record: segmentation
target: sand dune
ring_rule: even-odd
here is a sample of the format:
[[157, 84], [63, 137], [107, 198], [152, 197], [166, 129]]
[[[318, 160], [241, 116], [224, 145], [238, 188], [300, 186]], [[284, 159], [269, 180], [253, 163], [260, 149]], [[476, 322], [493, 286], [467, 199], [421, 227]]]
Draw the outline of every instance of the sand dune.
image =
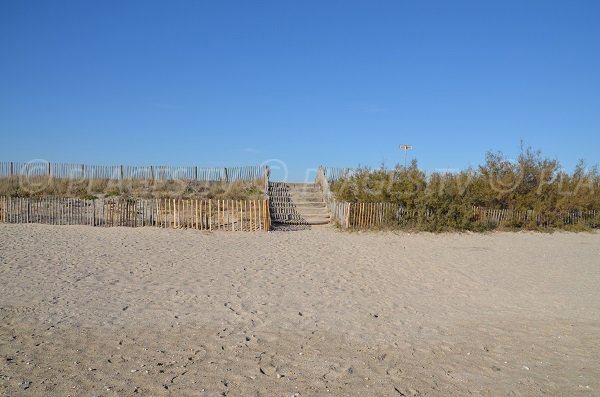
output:
[[44, 395], [309, 396], [321, 395], [386, 396], [538, 396], [600, 396], [600, 235], [557, 233], [442, 234], [342, 233], [326, 227], [294, 232], [254, 233], [208, 233], [173, 230], [1, 224], [0, 231], [0, 388], [3, 395]]

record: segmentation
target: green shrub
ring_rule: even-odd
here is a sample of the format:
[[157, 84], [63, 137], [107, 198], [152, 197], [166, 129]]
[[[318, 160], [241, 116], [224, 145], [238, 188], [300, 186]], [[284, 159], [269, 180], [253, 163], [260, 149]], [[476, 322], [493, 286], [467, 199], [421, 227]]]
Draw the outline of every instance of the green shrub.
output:
[[435, 173], [428, 175], [418, 168], [416, 159], [406, 169], [398, 165], [392, 170], [360, 168], [350, 177], [338, 180], [331, 184], [331, 189], [337, 200], [352, 202], [392, 202], [412, 215], [401, 218], [396, 217], [389, 221], [399, 228], [433, 231], [460, 230], [488, 230], [499, 225], [483, 223], [475, 217], [473, 207], [518, 211], [533, 210], [540, 218], [526, 221], [515, 217], [502, 223], [502, 228], [519, 229], [559, 228], [578, 230], [600, 227], [600, 222], [593, 217], [572, 225], [565, 222], [567, 211], [581, 211], [600, 210], [600, 176], [596, 167], [588, 169], [583, 162], [579, 163], [572, 174], [561, 169], [558, 160], [544, 158], [538, 150], [525, 149], [513, 163], [500, 153], [494, 152], [487, 153], [485, 163], [476, 169], [469, 169], [455, 173]]
[[112, 191], [108, 191], [105, 195], [105, 197], [116, 197], [121, 195], [121, 193], [117, 190], [110, 190]]

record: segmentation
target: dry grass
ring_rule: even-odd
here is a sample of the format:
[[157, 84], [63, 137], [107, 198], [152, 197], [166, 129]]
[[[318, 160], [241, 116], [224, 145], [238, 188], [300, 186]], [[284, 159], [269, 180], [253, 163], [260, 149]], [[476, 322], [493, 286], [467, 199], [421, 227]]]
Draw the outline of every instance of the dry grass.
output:
[[89, 179], [71, 179], [40, 176], [36, 177], [22, 178], [16, 177], [0, 178], [0, 196], [25, 197], [35, 197], [56, 196], [92, 199], [96, 198], [116, 196], [134, 198], [157, 198], [212, 199], [233, 199], [238, 200], [263, 198], [264, 183], [262, 179], [253, 181], [221, 182], [206, 182], [175, 180], [161, 181], [133, 180]]

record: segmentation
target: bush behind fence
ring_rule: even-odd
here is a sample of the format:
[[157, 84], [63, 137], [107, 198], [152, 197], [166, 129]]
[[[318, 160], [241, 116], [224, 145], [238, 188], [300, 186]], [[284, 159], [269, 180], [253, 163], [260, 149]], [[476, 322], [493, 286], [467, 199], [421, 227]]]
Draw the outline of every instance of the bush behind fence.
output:
[[[507, 227], [558, 228], [568, 226], [582, 226], [588, 228], [600, 228], [600, 211], [596, 210], [582, 211], [566, 211], [542, 212], [529, 210], [492, 209], [477, 207], [457, 209], [453, 212], [442, 212], [431, 209], [423, 211], [410, 210], [394, 203], [340, 202], [332, 199], [328, 204], [333, 218], [340, 226], [350, 229], [404, 228], [417, 228], [426, 230], [463, 229], [489, 229], [501, 227]], [[464, 224], [466, 212], [469, 216], [468, 224]]]

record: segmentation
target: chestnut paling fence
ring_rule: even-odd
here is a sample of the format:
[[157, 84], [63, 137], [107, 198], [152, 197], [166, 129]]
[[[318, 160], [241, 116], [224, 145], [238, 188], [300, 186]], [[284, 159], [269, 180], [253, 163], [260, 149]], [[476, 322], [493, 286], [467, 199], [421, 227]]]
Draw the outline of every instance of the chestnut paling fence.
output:
[[351, 177], [355, 173], [355, 169], [351, 168], [331, 167], [327, 167], [321, 166], [318, 171], [323, 173], [322, 177], [326, 179], [330, 183], [334, 182], [340, 179]]
[[[431, 220], [436, 217], [449, 217], [453, 214], [438, 213], [435, 209], [420, 211], [407, 209], [395, 203], [372, 203], [358, 202], [354, 203], [331, 200], [328, 204], [333, 218], [340, 226], [351, 229], [362, 229], [399, 226]], [[472, 207], [472, 216], [474, 222], [495, 227], [523, 225], [533, 225], [541, 227], [553, 227], [563, 225], [575, 225], [584, 223], [593, 228], [600, 228], [600, 211], [596, 210], [582, 211], [569, 211], [541, 212], [530, 210], [491, 209], [479, 207]]]
[[271, 227], [268, 199], [248, 200], [220, 200], [212, 199], [206, 200], [184, 199], [136, 199], [110, 198], [88, 200], [84, 199], [57, 197], [33, 198], [11, 197], [0, 197], [0, 222], [9, 223], [37, 223], [57, 225], [83, 225], [107, 227], [119, 226], [136, 227], [150, 226], [163, 228], [235, 231], [269, 231]]
[[265, 177], [268, 170], [267, 166], [217, 167], [198, 167], [194, 166], [184, 167], [156, 166], [157, 165], [143, 166], [113, 165], [95, 165], [64, 163], [53, 163], [45, 161], [32, 161], [28, 162], [0, 162], [0, 177], [35, 177], [44, 176], [56, 178], [79, 179], [100, 179], [123, 180], [127, 179], [163, 181], [168, 180], [215, 181], [229, 182], [258, 180]]
[[[271, 227], [268, 199], [248, 200], [140, 199], [109, 198], [92, 200], [58, 197], [30, 198], [1, 196], [0, 201], [0, 223], [37, 223], [57, 225], [84, 225], [106, 227], [120, 226], [135, 227], [153, 226], [163, 228], [235, 231], [269, 231]], [[331, 199], [328, 204], [333, 220], [341, 226], [350, 229], [363, 229], [400, 226], [429, 220], [435, 217], [448, 217], [452, 214], [441, 214], [432, 209], [425, 211], [408, 210], [394, 203], [359, 203], [341, 202]], [[542, 213], [531, 210], [525, 211], [488, 209], [479, 207], [472, 207], [473, 221], [492, 226], [533, 225], [544, 227], [550, 227], [562, 225], [576, 225], [582, 223], [594, 228], [600, 228], [600, 210], [580, 211], [564, 211], [549, 213]]]

